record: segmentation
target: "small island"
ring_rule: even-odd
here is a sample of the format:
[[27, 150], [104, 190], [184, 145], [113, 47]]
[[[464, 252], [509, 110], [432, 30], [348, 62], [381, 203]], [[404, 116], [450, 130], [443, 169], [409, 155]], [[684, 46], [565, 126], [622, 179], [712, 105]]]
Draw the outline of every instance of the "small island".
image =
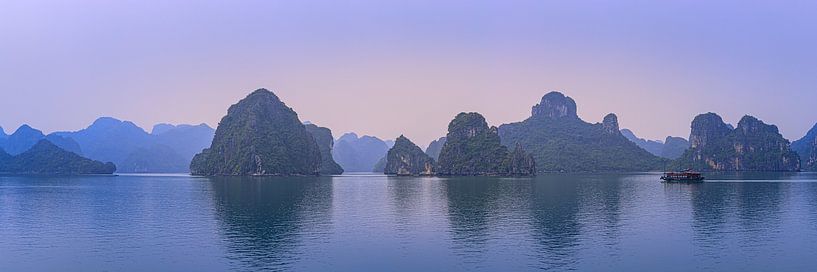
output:
[[97, 174], [111, 174], [116, 171], [116, 167], [112, 162], [105, 163], [85, 158], [72, 152], [64, 150], [47, 140], [43, 139], [38, 142], [32, 147], [26, 151], [13, 156], [0, 149], [0, 173], [9, 174], [42, 175], [74, 175]]
[[297, 113], [282, 102], [275, 94], [265, 89], [258, 89], [229, 108], [226, 116], [222, 118], [217, 128], [211, 146], [195, 156], [191, 163], [190, 168], [192, 175], [213, 176], [278, 176], [301, 175], [317, 175], [321, 172], [322, 158], [320, 149], [313, 136], [299, 119]]

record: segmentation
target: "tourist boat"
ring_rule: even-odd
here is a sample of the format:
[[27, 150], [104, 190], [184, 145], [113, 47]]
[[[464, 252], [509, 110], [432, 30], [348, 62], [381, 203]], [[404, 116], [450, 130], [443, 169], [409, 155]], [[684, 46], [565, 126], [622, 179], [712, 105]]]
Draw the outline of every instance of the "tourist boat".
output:
[[704, 178], [701, 173], [692, 171], [690, 168], [681, 172], [666, 172], [662, 175], [660, 179], [664, 182], [685, 182], [689, 183], [694, 182], [703, 182]]

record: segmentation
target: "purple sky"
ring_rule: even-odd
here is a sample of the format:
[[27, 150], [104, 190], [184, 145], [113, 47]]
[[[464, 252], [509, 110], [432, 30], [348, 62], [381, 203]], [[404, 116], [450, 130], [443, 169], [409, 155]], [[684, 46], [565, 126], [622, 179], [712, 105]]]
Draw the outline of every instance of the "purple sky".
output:
[[102, 115], [131, 120], [148, 130], [156, 122], [217, 124], [229, 106], [256, 88], [273, 89], [301, 118], [332, 129], [336, 137], [348, 130], [390, 139], [402, 133], [422, 146], [445, 133], [447, 123], [460, 111], [479, 111], [492, 125], [521, 120], [548, 90], [560, 90], [577, 100], [580, 118], [597, 123], [608, 112], [617, 113], [622, 126], [645, 138], [662, 139], [668, 135], [688, 137], [690, 120], [697, 114], [713, 110], [733, 124], [745, 113], [779, 126], [785, 138], [798, 139], [817, 121], [817, 1], [307, 1], [58, 1], [0, 0], [0, 124], [9, 132], [24, 122], [48, 132], [83, 128]]

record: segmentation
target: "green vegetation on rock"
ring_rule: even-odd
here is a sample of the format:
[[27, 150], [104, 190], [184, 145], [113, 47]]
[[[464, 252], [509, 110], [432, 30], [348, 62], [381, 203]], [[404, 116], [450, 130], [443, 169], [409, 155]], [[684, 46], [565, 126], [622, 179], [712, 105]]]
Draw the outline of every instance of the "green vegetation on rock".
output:
[[325, 175], [339, 175], [344, 172], [343, 168], [333, 160], [332, 152], [334, 141], [331, 130], [327, 128], [318, 126], [313, 124], [307, 124], [305, 126], [307, 130], [314, 138], [320, 150], [321, 159], [322, 159], [319, 173]]
[[384, 173], [390, 175], [414, 176], [425, 175], [434, 175], [434, 160], [422, 151], [418, 146], [402, 135], [396, 139], [395, 144], [387, 153], [386, 158], [386, 163], [384, 167]]
[[64, 175], [89, 174], [111, 174], [116, 170], [116, 166], [112, 162], [104, 163], [81, 157], [80, 155], [62, 149], [47, 140], [41, 140], [32, 147], [26, 151], [15, 156], [10, 155], [4, 151], [0, 151], [0, 173], [27, 174], [41, 174]]
[[258, 89], [229, 108], [227, 115], [221, 119], [211, 146], [195, 156], [190, 166], [192, 174], [209, 176], [224, 175], [314, 175], [319, 173], [322, 159], [318, 145], [292, 109], [288, 107], [273, 93], [265, 89]]
[[489, 127], [483, 116], [478, 113], [460, 113], [449, 124], [446, 139], [439, 156], [439, 160], [435, 168], [438, 175], [452, 175], [463, 176], [486, 175], [496, 176], [515, 175], [533, 175], [535, 171], [532, 158], [524, 152], [521, 148], [517, 148], [514, 153], [510, 153], [506, 147], [502, 145], [496, 127]]
[[696, 116], [692, 123], [690, 138], [691, 147], [676, 161], [672, 164], [672, 168], [681, 169], [689, 168], [701, 171], [800, 171], [800, 160], [798, 154], [791, 150], [789, 141], [783, 138], [776, 126], [766, 124], [751, 116], [744, 116], [735, 129], [723, 122], [721, 117], [714, 113], [707, 113]]
[[576, 114], [576, 103], [569, 97], [557, 92], [551, 92], [542, 97], [541, 102], [532, 108], [532, 116], [523, 121], [500, 126], [498, 131], [502, 143], [509, 147], [519, 145], [534, 156], [537, 171], [545, 172], [610, 171], [637, 171], [660, 170], [668, 160], [660, 158], [651, 154], [626, 138], [620, 133], [615, 115], [607, 115], [604, 123], [590, 124], [580, 119]]

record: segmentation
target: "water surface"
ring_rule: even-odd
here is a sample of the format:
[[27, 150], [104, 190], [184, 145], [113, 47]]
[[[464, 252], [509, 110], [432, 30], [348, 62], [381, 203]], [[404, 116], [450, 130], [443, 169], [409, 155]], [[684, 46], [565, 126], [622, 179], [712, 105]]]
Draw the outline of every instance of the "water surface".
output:
[[658, 174], [557, 174], [528, 178], [412, 178], [358, 175], [330, 177], [264, 178], [202, 178], [183, 176], [49, 177], [0, 177], [0, 271], [442, 271], [812, 271], [817, 265], [817, 177], [814, 173], [714, 175], [704, 184], [658, 184]]

